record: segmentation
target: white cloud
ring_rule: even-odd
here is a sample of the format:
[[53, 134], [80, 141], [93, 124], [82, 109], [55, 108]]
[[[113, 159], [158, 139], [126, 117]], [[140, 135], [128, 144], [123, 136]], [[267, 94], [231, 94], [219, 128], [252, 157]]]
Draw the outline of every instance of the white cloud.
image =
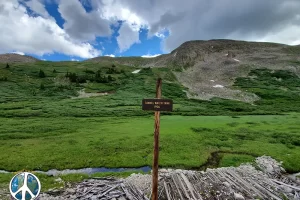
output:
[[0, 1], [0, 21], [1, 27], [0, 52], [10, 52], [13, 50], [38, 55], [50, 54], [56, 52], [62, 53], [67, 55], [76, 56], [84, 58], [92, 58], [101, 55], [101, 51], [94, 48], [91, 44], [87, 43], [76, 42], [62, 29], [52, 20], [41, 17], [33, 17], [28, 15], [25, 7], [16, 0], [12, 0], [8, 1]]
[[162, 39], [166, 37], [163, 33], [155, 33], [155, 36], [159, 38], [163, 38]]
[[[290, 44], [297, 44], [300, 39], [298, 30], [300, 26], [300, 17], [299, 13], [300, 7], [300, 0], [263, 0], [221, 0], [186, 0], [184, 3], [180, 0], [113, 0], [103, 0], [103, 4], [98, 4], [98, 9], [102, 10], [105, 17], [110, 18], [116, 18], [122, 20], [126, 20], [128, 24], [136, 24], [136, 27], [149, 27], [149, 37], [156, 36], [163, 38], [163, 47], [166, 52], [174, 49], [184, 42], [190, 40], [228, 39], [249, 40], [260, 41], [260, 40]], [[165, 39], [161, 33], [166, 29], [169, 33]]]
[[299, 45], [300, 43], [300, 26], [296, 26], [295, 25], [288, 27], [285, 29], [279, 30], [278, 32], [269, 34], [262, 38], [257, 41], [266, 42], [272, 42], [283, 43], [287, 43], [293, 45]]
[[[56, 52], [84, 58], [89, 58], [101, 55], [101, 51], [96, 49], [93, 45], [96, 37], [110, 37], [112, 33], [110, 25], [116, 24], [119, 20], [123, 21], [117, 39], [120, 52], [126, 51], [134, 44], [139, 42], [139, 32], [141, 28], [149, 29], [148, 38], [154, 36], [158, 37], [163, 41], [162, 46], [165, 51], [169, 52], [184, 42], [190, 40], [203, 40], [223, 38], [244, 40], [276, 42], [290, 44], [300, 44], [300, 0], [294, 0], [220, 0], [186, 0], [184, 3], [180, 0], [72, 0], [0, 0], [0, 21], [1, 25], [0, 42], [0, 52], [10, 52], [14, 50], [26, 53], [31, 53], [41, 55]], [[46, 3], [54, 2], [58, 4], [58, 11], [64, 20], [63, 29], [58, 26], [53, 18], [49, 14], [45, 8]], [[24, 5], [19, 5], [19, 1], [26, 5], [39, 16], [29, 16]], [[87, 12], [82, 4], [92, 9]]]
[[129, 49], [132, 45], [136, 43], [140, 43], [139, 36], [139, 32], [131, 29], [129, 25], [127, 23], [123, 23], [119, 31], [119, 35], [117, 38], [118, 45], [121, 53]]
[[77, 59], [72, 58], [71, 61], [75, 61], [79, 62], [79, 60]]
[[15, 51], [11, 53], [22, 55], [25, 55], [25, 53], [17, 51]]
[[151, 58], [156, 57], [161, 55], [162, 54], [158, 54], [150, 55], [152, 54], [147, 54], [140, 57], [147, 58]]
[[58, 10], [65, 21], [64, 30], [72, 37], [80, 41], [93, 41], [98, 36], [110, 36], [112, 33], [109, 20], [103, 18], [100, 12], [96, 10], [92, 10], [91, 12], [87, 13], [85, 9], [81, 3], [77, 0], [61, 0], [59, 4], [59, 8]]
[[45, 8], [44, 4], [40, 1], [42, 0], [29, 0], [31, 1], [27, 1], [26, 4], [29, 8], [37, 14], [38, 14], [46, 18], [51, 18], [49, 14]]
[[135, 31], [139, 31], [140, 29], [141, 28], [147, 26], [148, 22], [145, 20], [139, 15], [138, 15], [126, 5], [126, 1], [124, 5], [121, 1], [102, 0], [101, 4], [94, 3], [94, 6], [101, 11], [103, 18], [115, 22], [119, 20], [124, 21], [126, 21], [128, 25], [131, 29]]
[[115, 57], [116, 56], [112, 54], [108, 54], [103, 56], [111, 57]]

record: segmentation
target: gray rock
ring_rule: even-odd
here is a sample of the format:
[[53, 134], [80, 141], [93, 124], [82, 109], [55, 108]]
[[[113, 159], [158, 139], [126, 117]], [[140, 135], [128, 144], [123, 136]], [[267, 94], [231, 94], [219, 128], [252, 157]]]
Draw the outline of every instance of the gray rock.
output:
[[243, 195], [236, 193], [234, 193], [234, 199], [237, 200], [245, 200], [245, 197], [244, 199]]
[[288, 193], [292, 193], [293, 191], [293, 189], [289, 187], [285, 186], [284, 187], [283, 185], [279, 187], [285, 192]]
[[160, 169], [159, 172], [162, 173], [168, 173], [168, 170], [166, 169]]
[[228, 188], [232, 186], [227, 182], [223, 182], [224, 186], [228, 187]]
[[60, 177], [54, 180], [57, 182], [62, 182], [63, 181]]
[[74, 194], [76, 191], [75, 190], [71, 188], [67, 188], [66, 191], [67, 193]]

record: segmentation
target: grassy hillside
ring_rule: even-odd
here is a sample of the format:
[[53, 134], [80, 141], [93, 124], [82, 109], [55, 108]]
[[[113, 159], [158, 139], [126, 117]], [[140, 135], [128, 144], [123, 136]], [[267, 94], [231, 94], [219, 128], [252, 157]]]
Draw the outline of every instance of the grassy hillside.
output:
[[[254, 93], [261, 98], [252, 104], [231, 100], [227, 100], [219, 98], [214, 98], [209, 101], [187, 99], [185, 92], [187, 89], [178, 82], [172, 70], [168, 68], [144, 68], [137, 74], [130, 73], [139, 68], [120, 65], [114, 66], [108, 63], [107, 65], [93, 63], [79, 62], [62, 62], [58, 63], [48, 62], [37, 62], [32, 64], [12, 64], [7, 69], [5, 64], [0, 65], [0, 117], [31, 117], [36, 116], [45, 117], [64, 116], [69, 117], [112, 116], [135, 116], [148, 115], [151, 113], [140, 110], [142, 98], [152, 98], [155, 94], [155, 82], [158, 76], [163, 78], [163, 98], [170, 98], [174, 100], [174, 112], [165, 114], [180, 115], [220, 115], [259, 114], [280, 114], [284, 112], [290, 112], [299, 111], [299, 84], [300, 80], [298, 76], [292, 72], [281, 70], [272, 71], [265, 69], [257, 69], [250, 72], [248, 77], [241, 77], [236, 79], [234, 88]], [[71, 99], [78, 96], [78, 91], [83, 89], [88, 93], [102, 93], [106, 92], [109, 94], [101, 97]]]
[[[24, 169], [29, 170], [38, 170], [92, 167], [137, 167], [152, 164], [153, 124], [153, 112], [142, 111], [141, 104], [143, 98], [153, 98], [155, 94], [155, 82], [158, 77], [163, 78], [163, 97], [174, 99], [174, 111], [170, 113], [162, 113], [161, 130], [160, 166], [168, 167], [200, 168], [215, 151], [221, 156], [219, 166], [237, 165], [241, 162], [250, 161], [256, 156], [267, 154], [283, 162], [289, 172], [300, 171], [299, 113], [300, 109], [300, 80], [297, 71], [259, 67], [251, 67], [245, 75], [233, 78], [233, 85], [228, 87], [257, 95], [259, 100], [249, 103], [215, 97], [208, 101], [187, 98], [187, 89], [177, 78], [178, 68], [140, 68], [140, 65], [127, 65], [108, 61], [102, 62], [52, 62], [18, 63], [0, 64], [0, 152], [0, 169], [15, 171]], [[140, 73], [132, 74], [136, 69], [141, 69]], [[95, 97], [84, 98], [90, 95]]]

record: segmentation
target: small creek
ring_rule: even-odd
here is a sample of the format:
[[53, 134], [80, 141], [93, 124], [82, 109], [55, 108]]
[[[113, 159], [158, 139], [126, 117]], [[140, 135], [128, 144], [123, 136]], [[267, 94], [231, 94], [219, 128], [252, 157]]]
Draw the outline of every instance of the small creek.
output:
[[[60, 170], [52, 169], [48, 171], [39, 171], [37, 170], [33, 172], [54, 176], [70, 174], [78, 174], [78, 173], [91, 175], [92, 174], [99, 172], [117, 172], [136, 171], [142, 171], [146, 173], [151, 171], [151, 167], [147, 166], [143, 166], [145, 167], [135, 168], [104, 168], [106, 167], [98, 168], [90, 168], [76, 169], [72, 169]], [[0, 170], [0, 173], [10, 173], [10, 172], [2, 170]]]
[[[100, 172], [116, 172], [137, 171], [142, 171], [146, 173], [151, 171], [152, 168], [149, 166], [142, 166], [144, 167], [136, 168], [107, 168], [103, 167], [99, 168], [93, 168], [73, 169], [68, 169], [62, 170], [52, 169], [48, 171], [41, 171], [35, 170], [34, 172], [48, 175], [53, 176], [63, 175], [70, 174], [78, 174], [78, 173], [91, 175], [92, 174]], [[222, 158], [222, 154], [226, 153], [233, 154], [244, 154], [246, 153], [237, 152], [217, 151], [216, 152], [212, 152], [210, 156], [206, 162], [199, 167], [193, 168], [190, 169], [193, 170], [200, 170], [204, 171], [208, 168], [217, 168]], [[0, 170], [0, 173], [9, 173], [8, 171]], [[253, 157], [258, 156], [256, 155], [252, 155]], [[251, 155], [252, 154], [249, 154], [247, 155]]]
[[[145, 173], [150, 172], [152, 168], [149, 166], [142, 166], [144, 167], [136, 168], [107, 168], [103, 167], [99, 168], [92, 168], [74, 169], [70, 169], [62, 170], [52, 169], [48, 171], [39, 171], [37, 170], [33, 172], [54, 176], [70, 174], [78, 174], [78, 173], [91, 175], [92, 174], [100, 172], [116, 172], [141, 171]], [[239, 152], [221, 151], [214, 151], [216, 152], [212, 152], [206, 163], [205, 163], [198, 167], [192, 168], [189, 169], [199, 171], [206, 171], [207, 168], [215, 168], [219, 167], [220, 161], [221, 161], [224, 154], [248, 155], [253, 156], [253, 158], [260, 156], [252, 153]], [[11, 173], [9, 172], [4, 170], [0, 170], [0, 173]], [[300, 175], [300, 174], [294, 174], [298, 176]]]

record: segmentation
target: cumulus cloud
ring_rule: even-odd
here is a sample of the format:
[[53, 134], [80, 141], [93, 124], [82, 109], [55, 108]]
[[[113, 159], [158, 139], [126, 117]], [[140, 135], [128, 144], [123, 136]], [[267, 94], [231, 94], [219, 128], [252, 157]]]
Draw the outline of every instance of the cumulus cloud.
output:
[[119, 31], [119, 35], [117, 38], [118, 45], [121, 53], [129, 49], [134, 43], [138, 43], [140, 42], [139, 37], [139, 32], [132, 29], [128, 23], [123, 23]]
[[101, 51], [94, 48], [91, 44], [74, 41], [66, 31], [60, 28], [53, 20], [44, 18], [39, 16], [37, 17], [33, 17], [28, 14], [25, 6], [19, 4], [18, 0], [12, 0], [8, 1], [0, 1], [0, 22], [1, 26], [0, 53], [9, 52], [13, 50], [39, 55], [50, 53], [59, 52], [67, 55], [76, 56], [84, 58], [92, 58], [101, 55]]
[[42, 2], [41, 0], [31, 0], [26, 2], [25, 2], [28, 7], [34, 12], [37, 14], [42, 16], [46, 18], [51, 18], [51, 17], [45, 8], [45, 6]]
[[101, 17], [101, 13], [96, 10], [94, 10], [88, 13], [86, 11], [82, 4], [77, 0], [61, 0], [59, 4], [59, 11], [61, 15], [65, 20], [64, 29], [70, 36], [80, 41], [90, 41], [94, 40], [98, 36], [110, 36], [112, 32], [110, 28], [110, 23], [108, 20]]
[[156, 57], [161, 55], [162, 54], [158, 54], [150, 55], [152, 54], [147, 54], [140, 57], [147, 58], [151, 58]]
[[[161, 36], [158, 33], [165, 29], [169, 31], [169, 35], [164, 41], [163, 46], [166, 51], [172, 50], [184, 42], [190, 40], [202, 39], [203, 40], [223, 38], [232, 39], [262, 41], [277, 42], [289, 44], [296, 44], [299, 40], [300, 34], [299, 30], [300, 24], [300, 0], [263, 0], [209, 0], [187, 0], [183, 2], [180, 0], [147, 0], [143, 1], [137, 0], [116, 0], [112, 1], [106, 0], [102, 1], [110, 3], [102, 3], [103, 10], [108, 10], [110, 17], [115, 16], [131, 22], [135, 21], [141, 27], [148, 27], [150, 36]], [[126, 10], [130, 11], [131, 15], [122, 14], [122, 9], [124, 14]]]
[[116, 56], [112, 54], [108, 54], [103, 56], [111, 57], [115, 57]]
[[[131, 28], [136, 31], [143, 27], [146, 27], [148, 23], [142, 16], [137, 14], [134, 10], [130, 8], [126, 1], [123, 2], [118, 0], [117, 1], [105, 0], [100, 1], [92, 0], [92, 5], [93, 5], [95, 9], [99, 10], [104, 18], [113, 22], [120, 20], [121, 21], [126, 21], [130, 28]], [[147, 4], [147, 1], [143, 1], [143, 3]]]
[[[101, 51], [97, 50], [91, 45], [97, 37], [110, 37], [112, 33], [110, 26], [118, 21], [122, 21], [117, 40], [120, 52], [126, 51], [134, 44], [139, 42], [139, 32], [141, 28], [149, 29], [148, 37], [159, 37], [163, 42], [162, 47], [165, 52], [169, 52], [184, 42], [190, 40], [205, 40], [222, 38], [255, 41], [264, 41], [291, 44], [300, 44], [300, 0], [294, 0], [187, 0], [183, 1], [179, 0], [112, 0], [35, 0], [23, 1], [37, 16], [29, 16], [24, 5], [19, 5], [18, 0], [2, 0], [0, 4], [0, 17], [1, 29], [0, 52], [9, 52], [15, 50], [27, 53], [41, 54], [57, 52], [84, 58], [88, 58], [100, 55]], [[65, 22], [62, 29], [55, 22], [44, 7], [46, 2], [57, 2], [58, 10]], [[89, 8], [87, 12], [83, 5]]]

